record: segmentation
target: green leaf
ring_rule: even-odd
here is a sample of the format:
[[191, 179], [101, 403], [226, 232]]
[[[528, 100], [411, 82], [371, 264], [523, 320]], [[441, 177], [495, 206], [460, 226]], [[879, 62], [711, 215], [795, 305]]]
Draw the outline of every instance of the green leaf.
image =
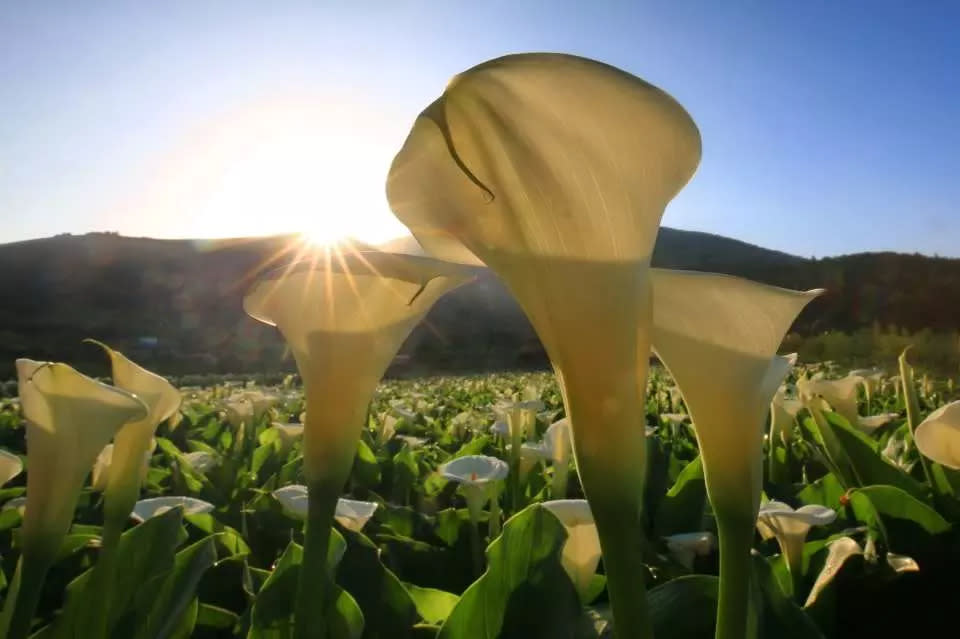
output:
[[[176, 556], [173, 568], [168, 574], [149, 583], [140, 592], [135, 607], [138, 612], [137, 617], [142, 620], [135, 635], [136, 639], [165, 639], [174, 635], [178, 621], [189, 609], [201, 577], [216, 562], [216, 551], [213, 537], [208, 537], [182, 550]], [[192, 619], [196, 620], [197, 610], [193, 610]]]
[[240, 619], [239, 615], [229, 610], [208, 604], [199, 604], [196, 625], [219, 630], [229, 631], [234, 628]]
[[699, 575], [685, 575], [672, 580], [651, 590], [648, 595], [648, 606], [654, 631], [654, 636], [658, 639], [708, 639], [714, 636], [719, 579], [715, 576]]
[[[187, 537], [181, 525], [182, 508], [173, 508], [132, 528], [121, 535], [116, 551], [116, 564], [118, 568], [112, 586], [108, 629], [127, 627], [136, 614], [133, 604], [136, 596], [150, 580], [167, 572], [173, 567], [175, 550]], [[56, 623], [56, 636], [63, 637], [83, 636], [83, 629], [75, 627], [92, 600], [103, 596], [102, 592], [94, 590], [90, 569], [76, 578], [67, 586], [65, 607]]]
[[338, 569], [338, 583], [352, 595], [366, 615], [365, 638], [372, 639], [409, 636], [409, 632], [417, 618], [417, 611], [415, 603], [396, 575], [381, 563], [377, 546], [361, 533], [345, 530], [343, 534], [347, 542], [347, 547]]
[[885, 485], [876, 485], [858, 489], [856, 493], [866, 495], [872, 503], [876, 511], [883, 516], [908, 520], [914, 522], [930, 534], [937, 534], [947, 531], [952, 526], [939, 513], [929, 506], [897, 487]]
[[833, 508], [839, 508], [841, 498], [844, 494], [845, 490], [837, 478], [833, 473], [829, 473], [804, 487], [797, 495], [797, 499], [804, 505], [814, 504], [817, 505], [822, 505]]
[[230, 556], [240, 556], [249, 555], [251, 551], [248, 545], [238, 531], [221, 523], [209, 513], [186, 514], [185, 520], [207, 534], [216, 535], [215, 539], [217, 544]]
[[459, 600], [458, 596], [452, 593], [432, 588], [424, 588], [406, 582], [405, 587], [415, 604], [417, 612], [426, 623], [439, 626], [446, 620]]
[[488, 546], [487, 553], [488, 564], [486, 572], [466, 590], [441, 628], [437, 639], [493, 639], [499, 637], [565, 637], [582, 616], [582, 609], [572, 583], [561, 566], [559, 557], [566, 538], [565, 529], [557, 519], [538, 504], [534, 504], [509, 519], [505, 524], [501, 535]]
[[353, 477], [363, 485], [370, 489], [374, 489], [379, 485], [381, 478], [381, 473], [379, 465], [374, 454], [367, 444], [361, 438], [358, 442], [357, 452], [354, 460], [353, 473]]
[[781, 589], [768, 561], [762, 556], [755, 553], [752, 557], [752, 567], [753, 585], [759, 588], [763, 601], [763, 612], [760, 620], [761, 626], [760, 636], [788, 639], [822, 639], [822, 634], [812, 619]]
[[684, 467], [674, 484], [663, 499], [657, 512], [654, 522], [656, 535], [662, 536], [702, 529], [702, 520], [707, 498], [703, 468], [699, 456]]

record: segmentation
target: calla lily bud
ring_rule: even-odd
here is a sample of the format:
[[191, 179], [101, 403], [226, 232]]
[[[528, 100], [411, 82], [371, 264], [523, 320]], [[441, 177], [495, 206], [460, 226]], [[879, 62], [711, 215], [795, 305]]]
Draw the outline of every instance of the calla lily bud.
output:
[[540, 504], [558, 518], [566, 529], [567, 537], [562, 550], [561, 563], [574, 585], [583, 603], [585, 603], [591, 583], [602, 555], [598, 533], [588, 502], [584, 500], [552, 500]]
[[558, 375], [572, 429], [579, 474], [608, 557], [608, 587], [616, 626], [645, 637], [651, 633], [643, 597], [643, 566], [638, 539], [641, 534], [646, 452], [643, 407], [650, 346], [651, 292], [648, 267], [664, 207], [691, 178], [701, 156], [700, 134], [687, 112], [665, 92], [622, 70], [589, 59], [559, 54], [521, 54], [491, 60], [455, 76], [442, 95], [421, 113], [392, 165], [386, 186], [390, 206], [428, 253], [444, 259], [486, 264], [503, 280], [536, 329]]
[[2, 449], [0, 449], [0, 487], [20, 474], [23, 469], [22, 461], [19, 456]]
[[922, 422], [917, 426], [914, 436], [915, 443], [919, 451], [925, 456], [933, 461], [951, 469], [960, 470], [960, 400], [943, 406], [933, 412]]

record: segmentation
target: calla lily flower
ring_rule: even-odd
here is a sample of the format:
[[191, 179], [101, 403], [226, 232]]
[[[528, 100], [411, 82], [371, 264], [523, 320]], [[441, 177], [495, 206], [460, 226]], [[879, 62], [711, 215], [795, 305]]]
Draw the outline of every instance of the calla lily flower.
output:
[[0, 449], [0, 487], [20, 474], [23, 469], [22, 461], [19, 456], [2, 449]]
[[123, 425], [146, 418], [150, 411], [143, 402], [129, 392], [97, 382], [64, 364], [17, 359], [19, 397], [26, 422], [28, 463], [27, 484], [27, 502], [22, 525], [22, 556], [0, 620], [0, 636], [19, 639], [27, 635], [42, 583], [61, 541], [72, 521], [77, 500], [85, 479], [98, 454]]
[[194, 451], [183, 455], [183, 459], [195, 470], [201, 473], [205, 473], [215, 467], [219, 462], [218, 458], [214, 455], [205, 451]]
[[551, 484], [551, 494], [554, 499], [562, 499], [566, 496], [569, 472], [569, 465], [572, 454], [572, 442], [568, 418], [563, 418], [550, 425], [544, 433], [543, 443], [552, 461], [553, 473]]
[[689, 570], [693, 571], [695, 558], [709, 555], [716, 547], [717, 541], [714, 534], [707, 531], [702, 532], [684, 533], [667, 536], [665, 540], [669, 551], [678, 562]]
[[877, 429], [898, 418], [900, 414], [894, 413], [883, 413], [885, 414], [874, 415], [865, 417], [860, 415], [855, 425], [862, 431], [868, 434], [872, 434]]
[[252, 424], [254, 417], [254, 407], [252, 402], [244, 396], [240, 398], [227, 401], [224, 405], [227, 421], [237, 431]]
[[5, 502], [1, 510], [16, 509], [22, 517], [25, 511], [26, 501], [26, 496], [19, 496], [21, 497], [16, 497]]
[[[93, 467], [91, 479], [91, 487], [96, 491], [106, 491], [113, 466], [114, 444], [108, 444], [97, 457]], [[156, 440], [151, 438], [150, 445], [143, 455], [143, 462], [139, 471], [139, 476], [138, 483], [142, 483], [148, 474], [150, 461], [154, 450], [156, 446]]]
[[398, 435], [397, 438], [406, 443], [407, 446], [411, 449], [415, 449], [421, 447], [429, 441], [427, 439], [414, 436], [406, 435]]
[[280, 443], [280, 454], [285, 455], [291, 451], [296, 441], [302, 437], [304, 430], [304, 425], [299, 423], [290, 423], [286, 424], [274, 423], [269, 429], [276, 433], [276, 437]]
[[267, 394], [261, 391], [247, 391], [243, 396], [245, 400], [249, 402], [252, 409], [252, 416], [254, 420], [259, 421], [267, 412], [270, 408], [279, 403], [280, 399], [278, 396]]
[[405, 339], [441, 295], [472, 278], [472, 269], [428, 258], [371, 251], [357, 251], [348, 246], [328, 248], [324, 257], [271, 272], [254, 285], [244, 299], [244, 309], [255, 319], [277, 326], [290, 348], [305, 387], [306, 401], [303, 441], [303, 470], [309, 489], [310, 506], [295, 613], [295, 634], [301, 637], [321, 633], [326, 622], [315, 603], [328, 586], [325, 568], [330, 527], [339, 493], [348, 476], [375, 388]]
[[917, 426], [914, 436], [915, 443], [919, 451], [925, 456], [933, 461], [951, 469], [960, 470], [960, 400], [945, 405], [928, 415], [926, 419]]
[[637, 538], [641, 535], [646, 453], [644, 405], [652, 313], [649, 263], [664, 207], [689, 180], [701, 158], [700, 134], [687, 112], [665, 92], [619, 69], [588, 59], [558, 54], [521, 54], [490, 60], [454, 77], [442, 95], [422, 112], [392, 165], [386, 186], [390, 206], [428, 253], [440, 258], [487, 265], [503, 280], [533, 324], [558, 375], [572, 428], [579, 473], [608, 559], [608, 590], [617, 627], [644, 637], [651, 634], [642, 592], [644, 567]]
[[142, 522], [152, 517], [160, 515], [174, 508], [178, 507], [183, 509], [184, 514], [198, 514], [212, 512], [214, 509], [214, 505], [202, 500], [185, 496], [167, 496], [140, 500], [136, 502], [132, 511], [129, 516], [138, 522]]
[[182, 400], [180, 392], [164, 378], [139, 366], [119, 352], [100, 342], [88, 340], [104, 348], [111, 361], [113, 382], [115, 386], [137, 396], [147, 407], [149, 412], [144, 418], [130, 424], [118, 432], [114, 439], [104, 496], [105, 523], [104, 530], [104, 547], [115, 543], [139, 495], [140, 486], [145, 475], [143, 458], [149, 459], [154, 434], [159, 424], [176, 413]]
[[561, 563], [574, 585], [583, 603], [587, 603], [586, 601], [591, 583], [602, 555], [599, 537], [590, 507], [586, 500], [552, 500], [540, 504], [558, 518], [566, 529], [567, 537], [562, 550]]
[[785, 445], [789, 443], [792, 438], [797, 415], [803, 407], [803, 403], [797, 399], [787, 398], [782, 388], [775, 393], [771, 406], [771, 434], [775, 437], [779, 437], [780, 441]]
[[[853, 556], [866, 554], [857, 541], [850, 537], [844, 536], [831, 541], [828, 545], [828, 553], [823, 567], [810, 591], [803, 607], [807, 608], [815, 603], [821, 593], [834, 579], [847, 559]], [[907, 556], [886, 552], [886, 562], [895, 573], [912, 572], [919, 572], [919, 566], [916, 561]]]
[[[339, 498], [337, 502], [334, 519], [346, 529], [359, 532], [373, 515], [379, 505], [375, 502], [371, 502]], [[298, 519], [306, 520], [308, 511], [308, 494], [307, 487], [303, 485], [289, 485], [273, 491], [272, 495], [281, 505], [286, 513]]]
[[720, 546], [721, 576], [717, 638], [744, 637], [747, 619], [749, 567], [752, 533], [761, 496], [764, 424], [771, 400], [791, 366], [791, 359], [775, 356], [783, 337], [801, 310], [822, 291], [797, 292], [726, 275], [653, 269], [654, 322], [653, 347], [678, 384], [694, 424], [709, 497], [716, 514]]
[[392, 439], [396, 433], [396, 426], [398, 419], [392, 415], [384, 414], [378, 422], [376, 435], [378, 444], [382, 446]]
[[836, 519], [836, 511], [821, 505], [806, 505], [796, 510], [783, 502], [769, 501], [760, 507], [757, 528], [765, 539], [776, 538], [792, 574], [799, 577], [805, 540], [811, 527], [815, 525], [828, 525]]
[[467, 455], [452, 460], [444, 464], [438, 469], [441, 475], [448, 480], [458, 483], [467, 503], [468, 511], [473, 522], [478, 523], [484, 505], [490, 496], [491, 484], [506, 478], [509, 472], [509, 467], [507, 463], [497, 458], [483, 455]]
[[863, 377], [849, 375], [839, 380], [814, 379], [810, 380], [800, 379], [797, 385], [801, 398], [807, 401], [819, 397], [826, 401], [835, 412], [841, 415], [848, 421], [850, 425], [856, 427], [859, 421], [857, 392], [858, 388], [863, 382]]
[[379, 505], [375, 502], [372, 502], [339, 498], [335, 514], [335, 520], [345, 528], [356, 532], [360, 532], [375, 512]]

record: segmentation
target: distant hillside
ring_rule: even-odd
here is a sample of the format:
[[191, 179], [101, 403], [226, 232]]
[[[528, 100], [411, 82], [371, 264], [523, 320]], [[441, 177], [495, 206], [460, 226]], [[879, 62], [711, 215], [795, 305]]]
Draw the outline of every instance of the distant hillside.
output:
[[[167, 374], [195, 372], [264, 372], [292, 366], [284, 357], [284, 346], [276, 331], [243, 315], [241, 297], [251, 277], [267, 265], [287, 262], [293, 255], [284, 251], [294, 239], [286, 236], [224, 241], [155, 240], [98, 233], [79, 236], [66, 236], [0, 245], [0, 379], [13, 376], [13, 358], [24, 356], [72, 362], [93, 373], [105, 370], [102, 356], [93, 346], [80, 344], [84, 337], [96, 337]], [[888, 253], [860, 254], [813, 261], [714, 235], [662, 228], [655, 250], [655, 266], [724, 272], [793, 288], [826, 287], [829, 293], [809, 306], [794, 328], [801, 334], [874, 325], [951, 330], [960, 329], [960, 260]], [[442, 299], [404, 347], [403, 363], [394, 370], [468, 370], [542, 365], [545, 361], [539, 343], [521, 311], [494, 275], [486, 276]]]

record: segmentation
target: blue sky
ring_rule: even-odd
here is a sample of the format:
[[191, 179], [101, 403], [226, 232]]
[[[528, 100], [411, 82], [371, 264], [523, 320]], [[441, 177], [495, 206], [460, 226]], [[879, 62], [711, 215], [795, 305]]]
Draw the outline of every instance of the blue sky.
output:
[[400, 233], [382, 194], [387, 167], [418, 112], [441, 92], [449, 76], [489, 58], [512, 52], [543, 50], [580, 54], [619, 66], [667, 90], [687, 108], [702, 131], [704, 154], [698, 174], [666, 211], [664, 225], [712, 232], [809, 257], [880, 249], [960, 256], [960, 4], [948, 2], [499, 2], [399, 2], [250, 3], [96, 3], [3, 3], [0, 21], [0, 242], [97, 229], [160, 237], [229, 236], [311, 230], [322, 235], [361, 230], [380, 240]]

